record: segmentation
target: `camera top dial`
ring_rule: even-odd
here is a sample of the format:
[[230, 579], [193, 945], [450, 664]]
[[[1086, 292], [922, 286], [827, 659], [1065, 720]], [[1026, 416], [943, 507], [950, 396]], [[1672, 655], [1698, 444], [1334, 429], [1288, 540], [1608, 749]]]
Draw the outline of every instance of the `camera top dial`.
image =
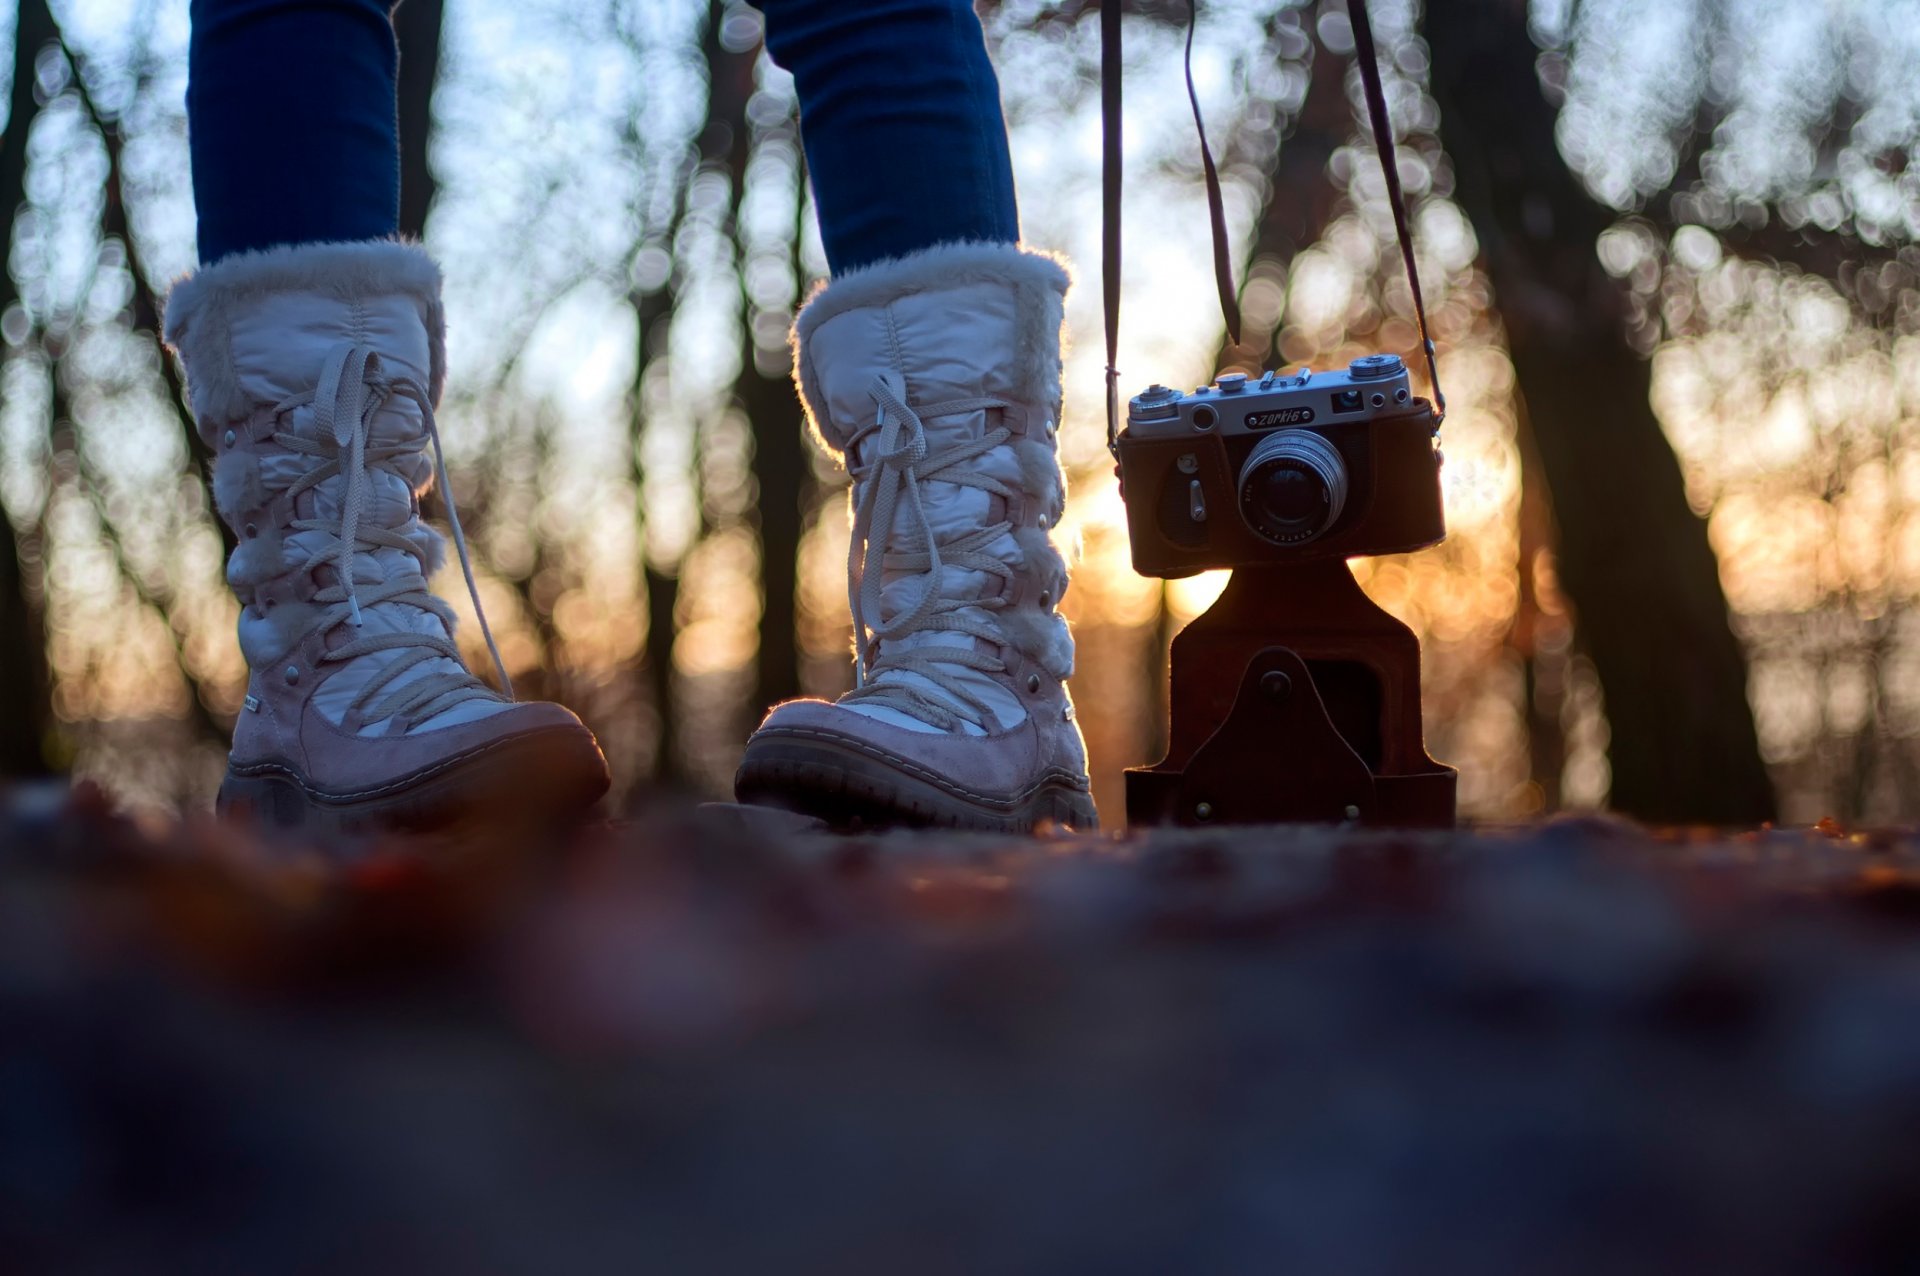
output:
[[1305, 367], [1290, 375], [1270, 370], [1256, 379], [1239, 372], [1222, 373], [1213, 385], [1198, 387], [1190, 395], [1157, 383], [1129, 401], [1128, 431], [1137, 437], [1162, 438], [1214, 431], [1229, 434], [1259, 432], [1284, 427], [1369, 421], [1376, 416], [1404, 411], [1413, 397], [1408, 370], [1400, 358], [1391, 354], [1374, 354], [1353, 360], [1346, 369], [1316, 373]]

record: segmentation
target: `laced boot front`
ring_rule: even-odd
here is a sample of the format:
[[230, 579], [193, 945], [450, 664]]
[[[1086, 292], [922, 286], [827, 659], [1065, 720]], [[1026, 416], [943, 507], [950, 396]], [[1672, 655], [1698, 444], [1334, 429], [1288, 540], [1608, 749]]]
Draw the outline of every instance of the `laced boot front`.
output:
[[735, 788], [741, 800], [803, 811], [842, 827], [900, 824], [1022, 831], [1042, 822], [1095, 828], [1083, 745], [1065, 683], [1072, 669], [1073, 643], [1057, 607], [1068, 583], [1064, 561], [1050, 541], [1065, 502], [1055, 438], [1060, 389], [1059, 338], [1067, 274], [1050, 259], [1002, 245], [950, 245], [840, 276], [809, 302], [795, 325], [796, 378], [813, 425], [853, 478], [849, 595], [855, 630], [856, 688], [835, 702], [797, 700], [776, 707], [747, 743]]
[[419, 498], [439, 479], [467, 588], [475, 590], [471, 566], [445, 474], [434, 413], [444, 369], [438, 271], [422, 251], [396, 242], [297, 246], [228, 258], [180, 283], [168, 300], [167, 337], [183, 359], [198, 426], [215, 455], [214, 492], [218, 511], [239, 540], [227, 574], [243, 608], [238, 633], [251, 673], [219, 806], [280, 824], [327, 828], [430, 827], [498, 812], [535, 815], [585, 809], [607, 789], [607, 772], [593, 736], [572, 713], [554, 704], [515, 702], [483, 613], [479, 618], [503, 691], [494, 691], [467, 668], [453, 639], [454, 612], [428, 588], [445, 543], [420, 517]]

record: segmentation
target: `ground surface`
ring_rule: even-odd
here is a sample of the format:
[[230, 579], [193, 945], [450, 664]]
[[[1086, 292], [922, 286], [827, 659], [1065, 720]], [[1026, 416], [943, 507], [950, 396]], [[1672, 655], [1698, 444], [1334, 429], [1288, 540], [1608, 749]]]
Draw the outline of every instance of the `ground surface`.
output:
[[1920, 1246], [1920, 840], [1816, 830], [1663, 837], [1602, 821], [1443, 836], [1235, 829], [1139, 839], [825, 838], [667, 812], [551, 846], [462, 844], [423, 863], [374, 848], [344, 872], [293, 848], [269, 853], [208, 825], [142, 833], [90, 799], [16, 793], [0, 827], [0, 1270], [14, 1272], [1550, 1273], [1916, 1271]]

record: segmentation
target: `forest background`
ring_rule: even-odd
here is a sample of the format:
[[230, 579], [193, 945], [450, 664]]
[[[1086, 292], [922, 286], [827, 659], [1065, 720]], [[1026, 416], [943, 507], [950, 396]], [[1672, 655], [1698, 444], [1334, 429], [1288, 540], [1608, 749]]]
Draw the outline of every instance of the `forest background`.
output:
[[[1600, 806], [1672, 822], [1920, 818], [1920, 316], [1920, 3], [1915, 0], [1378, 0], [1372, 7], [1449, 403], [1443, 472], [1452, 537], [1427, 552], [1354, 564], [1369, 593], [1421, 633], [1430, 751], [1460, 768], [1462, 813], [1489, 820]], [[709, 0], [408, 0], [399, 10], [404, 231], [422, 236], [446, 267], [452, 377], [441, 419], [487, 610], [518, 688], [577, 708], [605, 742], [622, 802], [668, 787], [718, 795], [762, 707], [791, 693], [834, 694], [849, 684], [844, 480], [805, 441], [787, 374], [789, 322], [823, 268], [788, 78], [764, 58], [755, 10]], [[167, 283], [195, 264], [184, 111], [186, 0], [23, 0], [0, 20], [6, 112], [0, 157], [0, 779], [63, 772], [95, 777], [132, 809], [158, 813], [208, 802], [245, 684], [198, 445], [154, 330]], [[1201, 384], [1217, 369], [1337, 365], [1372, 350], [1411, 351], [1415, 337], [1340, 0], [1225, 0], [1201, 6], [1193, 69], [1224, 180], [1247, 344], [1226, 345], [1214, 303], [1199, 162], [1179, 76], [1186, 4], [1136, 0], [1128, 5], [1126, 384]], [[1079, 570], [1066, 606], [1081, 643], [1075, 686], [1103, 810], [1117, 818], [1121, 769], [1159, 756], [1166, 642], [1219, 591], [1217, 575], [1166, 584], [1134, 576], [1101, 426], [1096, 6], [995, 0], [981, 7], [1003, 85], [1026, 241], [1077, 261], [1063, 439]]]

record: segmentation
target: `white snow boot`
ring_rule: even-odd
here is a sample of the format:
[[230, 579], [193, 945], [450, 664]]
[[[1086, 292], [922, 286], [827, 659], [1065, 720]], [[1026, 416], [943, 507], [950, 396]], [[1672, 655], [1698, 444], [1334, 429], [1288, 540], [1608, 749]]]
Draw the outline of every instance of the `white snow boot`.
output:
[[[242, 605], [238, 637], [251, 674], [218, 804], [274, 824], [324, 829], [431, 828], [473, 819], [578, 812], [595, 803], [609, 784], [605, 763], [592, 735], [569, 710], [548, 703], [516, 703], [470, 673], [453, 642], [453, 612], [428, 589], [445, 544], [420, 518], [419, 499], [444, 472], [433, 413], [445, 372], [439, 269], [422, 250], [396, 241], [296, 245], [226, 258], [179, 282], [167, 301], [166, 339], [182, 358], [199, 432], [215, 454], [213, 488], [217, 510], [239, 540], [226, 574]], [[472, 575], [450, 492], [447, 512], [471, 591]]]
[[748, 741], [736, 782], [739, 800], [808, 812], [838, 827], [921, 825], [1018, 832], [1045, 822], [1085, 829], [1097, 827], [1082, 742], [1065, 683], [1073, 667], [1073, 642], [1058, 607], [1068, 582], [1064, 560], [1051, 541], [1066, 495], [1055, 444], [1061, 381], [1060, 336], [1067, 273], [1052, 259], [1007, 245], [954, 243], [840, 275], [808, 302], [794, 326], [795, 377], [812, 426], [853, 477], [849, 592], [855, 625], [857, 688], [833, 703], [802, 699], [777, 706]]

